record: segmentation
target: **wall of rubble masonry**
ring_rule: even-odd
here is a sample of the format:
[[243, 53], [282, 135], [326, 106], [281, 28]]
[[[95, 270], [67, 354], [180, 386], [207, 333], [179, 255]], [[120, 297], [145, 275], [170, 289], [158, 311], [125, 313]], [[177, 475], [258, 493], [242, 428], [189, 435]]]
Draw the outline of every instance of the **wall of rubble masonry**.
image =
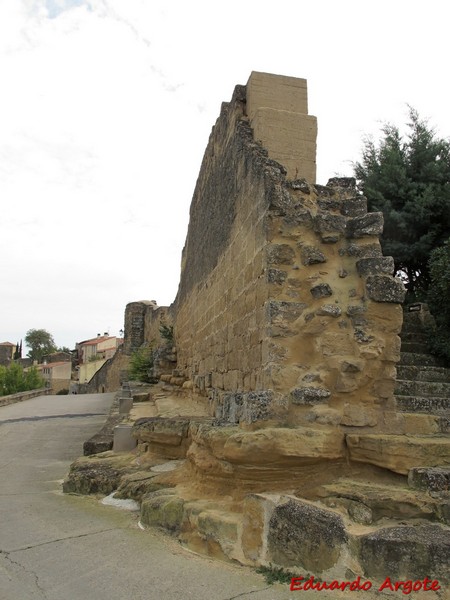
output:
[[[232, 422], [280, 419], [292, 424], [310, 421], [327, 424], [375, 428], [392, 399], [396, 362], [399, 358], [403, 284], [393, 277], [393, 260], [382, 255], [378, 239], [383, 227], [382, 213], [367, 214], [366, 200], [357, 193], [353, 179], [331, 179], [327, 186], [314, 185], [301, 176], [303, 172], [311, 173], [311, 153], [306, 157], [304, 167], [297, 157], [296, 179], [288, 179], [287, 172], [255, 138], [248, 112], [246, 89], [253, 89], [253, 76], [269, 90], [287, 82], [284, 77], [253, 73], [247, 87], [237, 85], [231, 103], [224, 103], [209, 140], [191, 206], [189, 227], [182, 259], [182, 271], [177, 299], [170, 310], [174, 320], [179, 373], [211, 398], [216, 416]], [[306, 108], [304, 85], [299, 92], [304, 99], [298, 104]], [[272, 112], [277, 123], [276, 109], [263, 111], [266, 119]], [[262, 91], [257, 97], [264, 106], [265, 97]], [[252, 106], [252, 114], [258, 114], [258, 107]]]

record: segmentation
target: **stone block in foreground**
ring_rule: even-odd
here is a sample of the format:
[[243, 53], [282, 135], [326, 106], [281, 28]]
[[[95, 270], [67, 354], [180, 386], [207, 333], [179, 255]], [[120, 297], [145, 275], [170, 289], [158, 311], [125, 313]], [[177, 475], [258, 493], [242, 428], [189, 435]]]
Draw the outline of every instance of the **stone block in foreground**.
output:
[[442, 589], [442, 584], [450, 581], [450, 529], [436, 525], [420, 525], [415, 527], [414, 526], [385, 528], [361, 537], [359, 541], [360, 545], [360, 559], [366, 577], [381, 580], [390, 577], [396, 581], [400, 580], [411, 579], [417, 580], [426, 577], [439, 580]]
[[275, 508], [270, 519], [268, 533], [268, 549], [270, 558], [274, 563], [289, 566], [300, 566], [316, 573], [324, 571], [335, 565], [339, 558], [342, 547], [346, 544], [348, 537], [342, 518], [336, 513], [291, 497], [287, 502], [280, 505]]

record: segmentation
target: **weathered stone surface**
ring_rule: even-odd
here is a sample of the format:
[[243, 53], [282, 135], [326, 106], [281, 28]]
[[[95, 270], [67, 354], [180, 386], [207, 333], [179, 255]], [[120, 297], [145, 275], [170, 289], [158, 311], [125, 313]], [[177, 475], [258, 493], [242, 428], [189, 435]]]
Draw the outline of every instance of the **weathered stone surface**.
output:
[[450, 438], [442, 436], [433, 437], [378, 434], [346, 434], [346, 440], [350, 459], [359, 462], [365, 462], [389, 469], [395, 472], [406, 475], [413, 467], [430, 466], [442, 466], [450, 464]]
[[221, 394], [214, 402], [215, 406], [215, 417], [230, 423], [237, 423], [244, 422], [248, 424], [263, 420], [267, 420], [271, 414], [274, 401], [274, 395], [272, 391], [268, 390], [262, 390], [258, 392], [248, 392], [244, 393], [238, 392]]
[[295, 257], [295, 252], [293, 248], [287, 244], [274, 244], [267, 247], [267, 258], [268, 264], [276, 265], [280, 264], [285, 265], [293, 265]]
[[341, 424], [349, 426], [375, 426], [378, 420], [376, 412], [369, 407], [361, 405], [357, 405], [346, 403], [344, 406]]
[[317, 344], [321, 351], [324, 357], [348, 355], [352, 356], [355, 351], [353, 342], [350, 336], [346, 333], [337, 333], [332, 332], [323, 334], [317, 342]]
[[213, 540], [220, 546], [225, 555], [229, 555], [233, 550], [238, 540], [239, 529], [241, 522], [240, 515], [236, 514], [232, 514], [215, 510], [208, 510], [200, 513], [197, 518], [198, 528], [199, 534], [209, 541]]
[[315, 299], [331, 296], [334, 293], [329, 285], [330, 284], [322, 283], [311, 288], [310, 292]]
[[133, 391], [132, 395], [133, 401], [138, 403], [141, 402], [146, 402], [150, 400], [151, 400], [151, 393], [148, 391]]
[[112, 450], [113, 446], [114, 431], [114, 427], [121, 422], [121, 416], [118, 414], [110, 414], [108, 417], [106, 422], [102, 428], [93, 436], [84, 442], [83, 447], [83, 452], [84, 456], [88, 456], [105, 452]]
[[383, 230], [384, 221], [382, 212], [374, 212], [360, 217], [356, 217], [348, 220], [347, 224], [346, 233], [347, 237], [352, 238], [358, 238], [371, 235], [380, 236]]
[[183, 522], [184, 512], [184, 500], [174, 494], [176, 492], [170, 493], [166, 490], [161, 490], [161, 492], [152, 492], [147, 498], [143, 500], [141, 506], [140, 521], [145, 525], [157, 525], [174, 532], [179, 531]]
[[302, 262], [305, 266], [316, 264], [325, 263], [326, 261], [325, 255], [315, 246], [304, 246], [304, 244], [301, 248], [301, 252]]
[[331, 391], [325, 388], [315, 387], [304, 387], [300, 388], [296, 388], [291, 392], [291, 396], [293, 404], [304, 405], [310, 405], [326, 402], [331, 395]]
[[344, 254], [346, 253], [349, 256], [359, 258], [378, 257], [382, 256], [381, 247], [379, 243], [371, 244], [361, 244], [352, 243], [347, 247], [346, 251], [341, 252]]
[[121, 477], [126, 474], [137, 470], [138, 466], [133, 464], [131, 455], [127, 454], [115, 455], [111, 452], [104, 452], [106, 453], [81, 458], [72, 463], [68, 474], [63, 484], [63, 491], [66, 493], [74, 493], [87, 495], [92, 494], [103, 494], [108, 495], [114, 490], [118, 488]]
[[431, 519], [436, 520], [441, 502], [423, 493], [413, 491], [397, 483], [391, 484], [373, 483], [350, 479], [342, 479], [335, 483], [324, 485], [318, 493], [324, 503], [329, 505], [342, 506], [350, 512], [350, 502], [357, 503], [370, 509], [373, 523], [384, 519], [395, 519], [404, 521], [406, 519]]
[[340, 424], [342, 416], [340, 411], [329, 407], [326, 405], [322, 405], [318, 404], [313, 406], [310, 412], [307, 416], [307, 419], [320, 424], [327, 425], [336, 426]]
[[361, 304], [359, 305], [349, 305], [347, 308], [346, 312], [347, 316], [352, 317], [356, 316], [357, 315], [359, 316], [367, 311], [367, 307], [365, 305]]
[[237, 431], [233, 428], [202, 430], [196, 436], [198, 442], [211, 448], [213, 455], [220, 460], [225, 460], [233, 464], [254, 465], [269, 464], [273, 466], [278, 465], [311, 464], [318, 461], [339, 458], [343, 456], [343, 433], [336, 429], [315, 429], [311, 427], [298, 427], [294, 429], [288, 428], [267, 428], [254, 431]]
[[421, 490], [436, 491], [446, 491], [450, 490], [450, 466], [446, 467], [423, 467], [421, 468], [417, 467], [410, 470], [408, 474], [408, 484], [413, 488]]
[[314, 228], [316, 232], [321, 234], [331, 232], [343, 233], [345, 232], [347, 220], [344, 216], [332, 214], [328, 212], [319, 212], [314, 219]]
[[364, 197], [356, 197], [347, 199], [342, 203], [341, 210], [342, 214], [348, 217], [361, 217], [367, 214], [367, 199]]
[[363, 566], [366, 577], [379, 579], [383, 581], [388, 576], [395, 581], [406, 580], [416, 581], [426, 577], [438, 580], [441, 585], [450, 581], [450, 540], [449, 529], [435, 525], [420, 525], [413, 527], [397, 527], [387, 528], [362, 536], [359, 541], [360, 547], [360, 553], [359, 558]]
[[326, 187], [331, 188], [338, 191], [340, 190], [353, 191], [356, 189], [356, 179], [352, 177], [333, 177], [328, 180]]
[[181, 445], [183, 439], [187, 437], [190, 421], [189, 419], [166, 418], [160, 417], [140, 418], [135, 422], [132, 435], [140, 441], [149, 442], [155, 442], [159, 444], [177, 446]]
[[273, 268], [268, 270], [268, 282], [280, 285], [283, 284], [287, 277], [287, 272], [279, 269], [273, 269]]
[[394, 259], [391, 257], [376, 257], [372, 258], [365, 258], [359, 259], [356, 263], [358, 274], [361, 276], [366, 277], [370, 275], [382, 274], [386, 274], [391, 275], [394, 273]]
[[280, 301], [279, 302], [272, 300], [267, 304], [268, 315], [271, 323], [276, 323], [285, 322], [290, 323], [300, 317], [307, 305], [304, 303]]
[[167, 484], [158, 484], [152, 481], [157, 475], [158, 473], [150, 471], [138, 471], [138, 472], [122, 476], [120, 480], [120, 483], [115, 494], [115, 498], [124, 499], [130, 498], [136, 501], [140, 502], [144, 496], [152, 492], [168, 487]]
[[347, 373], [356, 373], [361, 372], [364, 366], [365, 362], [357, 359], [353, 359], [351, 360], [344, 360], [342, 363], [340, 368], [342, 372]]
[[267, 500], [265, 496], [258, 494], [249, 494], [244, 498], [243, 507], [242, 549], [245, 557], [250, 560], [256, 561], [262, 557], [265, 541], [266, 513], [274, 506], [266, 506], [273, 503]]
[[311, 191], [309, 183], [303, 178], [299, 178], [301, 179], [296, 179], [288, 182], [289, 187], [290, 187], [295, 190], [299, 190], [308, 195], [312, 192]]
[[323, 305], [317, 310], [316, 314], [320, 316], [328, 316], [336, 318], [340, 316], [342, 312], [341, 308], [335, 304], [331, 305], [327, 304], [329, 305]]
[[270, 519], [268, 537], [268, 550], [271, 560], [276, 564], [284, 566], [296, 566], [319, 573], [334, 566], [338, 561], [342, 547], [347, 541], [347, 534], [341, 517], [333, 512], [296, 499], [292, 498], [275, 508]]
[[353, 501], [349, 501], [347, 510], [350, 517], [354, 522], [366, 525], [373, 523], [373, 516], [372, 511], [369, 507], [362, 503]]
[[400, 279], [391, 277], [384, 275], [371, 275], [367, 277], [366, 283], [366, 287], [369, 298], [378, 302], [386, 302], [401, 303], [404, 301], [406, 290], [403, 283]]

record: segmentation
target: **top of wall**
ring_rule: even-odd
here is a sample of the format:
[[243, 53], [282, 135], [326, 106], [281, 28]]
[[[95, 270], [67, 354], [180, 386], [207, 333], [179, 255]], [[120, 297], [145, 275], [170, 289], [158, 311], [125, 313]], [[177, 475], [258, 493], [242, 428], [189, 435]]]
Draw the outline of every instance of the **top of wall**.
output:
[[255, 140], [259, 141], [267, 149], [269, 157], [283, 165], [286, 169], [288, 179], [296, 179], [303, 178], [313, 185], [316, 181], [316, 155], [317, 121], [315, 117], [308, 114], [307, 89], [307, 83], [305, 79], [257, 72], [252, 72], [246, 87], [246, 112], [253, 130]]
[[308, 114], [307, 93], [307, 81], [304, 79], [258, 72], [252, 72], [247, 83], [247, 107], [246, 111], [249, 118], [253, 120], [258, 109], [263, 107], [303, 114]]

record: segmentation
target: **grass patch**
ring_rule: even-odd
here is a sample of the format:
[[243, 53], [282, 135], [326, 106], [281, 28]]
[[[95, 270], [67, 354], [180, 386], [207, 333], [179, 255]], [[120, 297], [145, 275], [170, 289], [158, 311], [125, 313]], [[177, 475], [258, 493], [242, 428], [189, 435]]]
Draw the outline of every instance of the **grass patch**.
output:
[[295, 574], [280, 567], [275, 567], [270, 564], [269, 566], [261, 566], [256, 569], [256, 572], [263, 575], [265, 579], [268, 584], [273, 584], [277, 582], [282, 583], [291, 583], [292, 578], [297, 576]]

